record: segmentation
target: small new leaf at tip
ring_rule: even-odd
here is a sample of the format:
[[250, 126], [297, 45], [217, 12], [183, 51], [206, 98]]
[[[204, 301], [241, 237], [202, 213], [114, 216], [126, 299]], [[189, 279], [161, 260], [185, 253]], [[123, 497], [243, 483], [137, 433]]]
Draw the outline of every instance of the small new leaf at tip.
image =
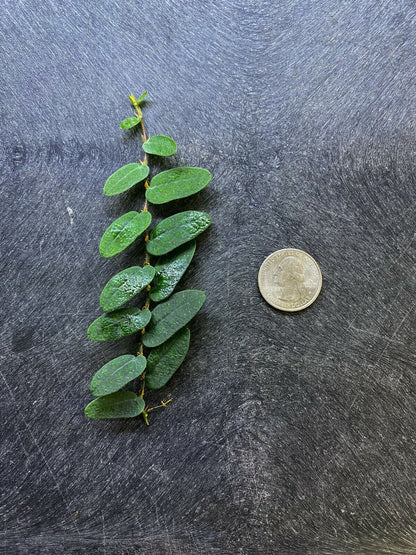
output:
[[129, 129], [134, 127], [140, 123], [142, 118], [137, 116], [134, 116], [126, 118], [120, 123], [120, 128], [123, 129]]
[[139, 104], [145, 100], [148, 94], [148, 91], [146, 91], [142, 93], [138, 99], [137, 102]]
[[118, 391], [125, 385], [142, 374], [146, 367], [146, 358], [142, 355], [135, 356], [133, 355], [122, 355], [108, 362], [97, 371], [91, 381], [90, 390], [93, 396], [97, 397], [106, 395]]
[[93, 419], [107, 419], [130, 418], [138, 416], [142, 413], [145, 407], [145, 403], [142, 397], [138, 397], [133, 391], [119, 391], [95, 399], [86, 406], [84, 411], [86, 416]]
[[161, 135], [152, 135], [148, 140], [143, 143], [142, 148], [146, 153], [165, 157], [170, 156], [176, 153], [177, 149], [177, 145], [173, 139], [167, 136]]

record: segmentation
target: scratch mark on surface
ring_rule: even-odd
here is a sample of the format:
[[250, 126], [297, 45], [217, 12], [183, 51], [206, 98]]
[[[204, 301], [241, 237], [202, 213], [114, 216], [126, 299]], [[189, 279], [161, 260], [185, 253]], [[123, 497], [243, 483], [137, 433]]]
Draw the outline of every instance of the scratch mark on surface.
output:
[[416, 302], [414, 303], [413, 303], [409, 309], [405, 314], [392, 334], [390, 338], [387, 338], [387, 342], [385, 346], [377, 358], [374, 364], [374, 365], [378, 363], [384, 354], [391, 342], [393, 342], [396, 335], [415, 308], [416, 306]]
[[[14, 429], [20, 441], [22, 449], [26, 457], [29, 457], [29, 454], [25, 448], [22, 436], [19, 430], [18, 430], [16, 426]], [[11, 391], [9, 385], [6, 380], [3, 374], [2, 375], [2, 376], [6, 384], [7, 389], [10, 391]]]
[[67, 210], [70, 220], [70, 225], [73, 225], [74, 220], [73, 215], [74, 217], [74, 212], [71, 207], [69, 207], [68, 205]]
[[[158, 526], [163, 528], [165, 532], [163, 535], [164, 540], [167, 541], [167, 546], [166, 544], [167, 551], [170, 555], [174, 555], [173, 547], [170, 532], [164, 517], [160, 514], [156, 500], [150, 496], [151, 503], [154, 508], [155, 512], [155, 519]], [[146, 486], [144, 486], [144, 490], [147, 492], [148, 490]]]
[[[407, 319], [416, 307], [416, 302], [411, 305], [411, 306], [405, 314], [401, 320], [398, 325], [394, 330], [391, 336], [386, 338], [386, 343], [384, 347], [374, 362], [371, 366], [374, 367], [378, 364], [387, 350], [390, 345], [395, 342], [395, 337]], [[354, 398], [349, 408], [351, 410], [357, 399], [359, 397], [360, 391], [359, 391]], [[367, 365], [366, 370], [370, 370], [370, 365]]]
[[4, 516], [4, 529], [2, 534], [4, 537], [5, 539], [7, 532], [7, 514], [5, 511]]
[[[84, 256], [84, 254], [80, 248], [80, 247], [73, 233], [73, 229], [69, 228], [71, 236], [73, 240], [73, 244], [77, 251], [83, 256]], [[92, 278], [96, 284], [97, 286], [97, 291], [101, 291], [102, 287], [94, 272], [93, 273], [89, 267], [88, 270]]]
[[366, 329], [355, 327], [354, 325], [350, 325], [350, 329], [360, 334], [369, 335], [378, 339], [381, 339], [387, 342], [391, 343], [395, 343], [399, 345], [403, 345], [403, 342], [396, 340], [392, 337], [388, 337], [377, 332], [374, 332]]
[[106, 553], [106, 537], [105, 524], [105, 520], [103, 511], [101, 510], [102, 527], [103, 531], [103, 554], [105, 555]]
[[251, 437], [249, 437], [249, 447], [250, 459], [248, 462], [250, 468], [249, 472], [251, 476], [251, 482], [254, 487], [255, 511], [257, 511], [263, 500], [263, 497], [260, 492], [256, 471], [257, 471], [255, 461], [254, 455], [253, 444]]
[[[227, 264], [226, 281], [226, 301], [227, 313], [230, 314], [230, 263], [229, 260]], [[230, 445], [229, 439], [227, 434], [225, 438], [226, 462], [227, 468], [229, 468], [229, 464], [232, 458], [232, 451]], [[226, 344], [226, 351], [225, 355], [226, 365], [227, 370], [231, 369], [230, 368], [230, 353], [231, 343], [229, 335]], [[229, 331], [231, 327], [227, 326], [227, 330]]]
[[407, 244], [400, 251], [397, 257], [392, 261], [388, 267], [388, 270], [391, 270], [400, 260], [409, 250], [412, 246], [416, 238], [416, 233], [415, 233]]
[[62, 500], [68, 512], [71, 516], [76, 530], [78, 535], [80, 536], [80, 533], [77, 524], [71, 511], [68, 503], [62, 491], [54, 473], [52, 469], [49, 465], [47, 460], [41, 448], [29, 426], [21, 415], [21, 411], [16, 399], [2, 371], [0, 369], [0, 374], [5, 384], [9, 394], [14, 403], [16, 407], [16, 414], [19, 415], [39, 454], [46, 468], [49, 473]]
[[[72, 356], [68, 349], [66, 344], [64, 342], [63, 345], [63, 349], [66, 355], [68, 361], [71, 361]], [[51, 318], [53, 321], [56, 327], [56, 331], [57, 329], [59, 331], [61, 328], [58, 323], [56, 316], [53, 314], [51, 314]]]

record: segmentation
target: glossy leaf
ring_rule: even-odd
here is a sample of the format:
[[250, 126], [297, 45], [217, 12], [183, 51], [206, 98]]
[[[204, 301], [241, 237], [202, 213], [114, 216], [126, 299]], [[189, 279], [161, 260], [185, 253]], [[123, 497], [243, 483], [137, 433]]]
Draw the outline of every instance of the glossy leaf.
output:
[[146, 333], [142, 337], [143, 344], [148, 347], [156, 347], [166, 341], [191, 320], [197, 313], [205, 302], [206, 296], [203, 291], [195, 290], [184, 290], [173, 295], [170, 299], [156, 306], [152, 313], [152, 317], [149, 325], [146, 329]]
[[207, 213], [196, 211], [185, 211], [171, 216], [163, 220], [154, 228], [150, 234], [150, 239], [147, 244], [147, 250], [150, 254], [159, 256], [167, 253], [196, 237], [206, 229], [211, 224], [211, 218]]
[[133, 391], [119, 391], [95, 399], [88, 404], [85, 408], [85, 415], [90, 418], [97, 419], [104, 419], [127, 418], [135, 417], [141, 414], [145, 407], [145, 403], [142, 397], [138, 397]]
[[92, 395], [97, 396], [107, 395], [120, 389], [129, 382], [142, 374], [146, 367], [146, 358], [141, 355], [137, 356], [131, 355], [122, 355], [110, 361], [97, 371], [92, 379], [90, 388]]
[[146, 191], [146, 197], [151, 203], [158, 204], [162, 204], [177, 199], [183, 198], [195, 194], [206, 186], [211, 179], [211, 175], [209, 171], [203, 168], [191, 167], [181, 167], [171, 169], [161, 172], [151, 179], [150, 186]]
[[144, 101], [148, 94], [148, 91], [144, 91], [146, 92], [142, 93], [137, 101], [138, 105], [139, 104]]
[[109, 177], [105, 183], [103, 192], [108, 196], [112, 196], [124, 192], [147, 177], [149, 173], [149, 168], [147, 165], [135, 163], [130, 163], [120, 168]]
[[149, 265], [142, 267], [136, 266], [125, 269], [114, 276], [108, 281], [103, 290], [100, 297], [100, 302], [101, 308], [105, 311], [111, 311], [121, 306], [145, 288], [152, 280], [155, 274], [155, 268]]
[[136, 117], [137, 116], [133, 116], [123, 120], [120, 124], [120, 128], [125, 129], [129, 129], [135, 126], [140, 123], [142, 118]]
[[118, 218], [107, 228], [102, 237], [100, 242], [99, 249], [101, 256], [108, 258], [122, 251], [127, 247], [142, 233], [147, 229], [151, 222], [151, 214], [147, 211], [140, 212], [131, 211]]
[[182, 363], [189, 349], [190, 336], [190, 332], [188, 328], [184, 327], [173, 335], [172, 337], [161, 345], [151, 350], [148, 359], [146, 371], [146, 385], [151, 389], [159, 389], [165, 385]]
[[160, 135], [154, 135], [144, 142], [142, 146], [143, 150], [147, 153], [162, 156], [170, 156], [174, 154], [177, 150], [177, 146], [174, 140], [168, 136]]
[[196, 247], [196, 241], [193, 240], [179, 247], [173, 251], [159, 258], [155, 266], [155, 274], [149, 295], [151, 299], [156, 302], [160, 302], [170, 296], [179, 281], [192, 260]]
[[100, 342], [120, 339], [138, 332], [149, 323], [151, 316], [151, 311], [146, 309], [142, 310], [136, 306], [129, 308], [125, 308], [113, 311], [105, 314], [96, 319], [88, 328], [87, 333], [89, 339]]

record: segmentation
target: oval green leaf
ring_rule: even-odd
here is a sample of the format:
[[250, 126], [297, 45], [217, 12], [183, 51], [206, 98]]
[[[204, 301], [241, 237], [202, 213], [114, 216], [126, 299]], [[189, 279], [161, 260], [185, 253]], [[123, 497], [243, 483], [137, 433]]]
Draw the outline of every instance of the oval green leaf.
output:
[[110, 394], [117, 391], [129, 382], [142, 374], [146, 367], [146, 358], [141, 355], [136, 356], [132, 355], [122, 355], [108, 362], [96, 372], [92, 379], [90, 389], [91, 393], [96, 397]]
[[160, 135], [155, 135], [150, 137], [147, 141], [143, 143], [142, 148], [146, 153], [151, 154], [162, 156], [170, 156], [177, 152], [177, 146], [174, 140], [168, 136]]
[[100, 306], [105, 311], [111, 311], [121, 306], [145, 288], [153, 279], [155, 275], [155, 268], [149, 265], [142, 267], [136, 266], [125, 269], [114, 276], [107, 282], [100, 296]]
[[136, 417], [142, 413], [145, 407], [145, 403], [142, 397], [138, 397], [134, 392], [128, 391], [120, 391], [94, 399], [85, 408], [85, 415], [90, 418], [97, 419], [105, 419], [128, 418]]
[[105, 195], [112, 196], [124, 192], [147, 177], [149, 173], [149, 168], [147, 165], [135, 163], [130, 163], [120, 168], [109, 177], [105, 183], [103, 191]]
[[146, 385], [151, 389], [158, 389], [164, 386], [169, 380], [182, 363], [189, 349], [190, 336], [190, 332], [188, 328], [184, 327], [173, 335], [170, 339], [154, 349], [152, 349], [148, 357], [146, 372]]
[[155, 274], [149, 295], [152, 301], [159, 302], [170, 296], [174, 289], [192, 260], [196, 247], [196, 241], [193, 240], [179, 247], [173, 251], [159, 258], [155, 266]]
[[153, 311], [150, 323], [142, 337], [143, 344], [148, 347], [157, 347], [166, 341], [191, 320], [197, 313], [205, 302], [206, 296], [204, 292], [199, 290], [185, 290], [175, 294], [168, 300], [158, 305]]
[[135, 126], [141, 122], [141, 118], [134, 116], [133, 116], [123, 120], [120, 124], [120, 128], [125, 129], [129, 129]]
[[102, 342], [120, 339], [138, 332], [148, 324], [151, 318], [151, 311], [146, 309], [141, 310], [139, 307], [132, 307], [130, 308], [125, 308], [113, 311], [103, 315], [98, 318], [88, 327], [87, 334], [90, 340]]
[[127, 248], [137, 237], [147, 229], [151, 222], [151, 214], [147, 211], [140, 212], [131, 211], [118, 218], [107, 228], [102, 237], [99, 246], [99, 253], [105, 258], [111, 257]]
[[137, 101], [138, 104], [145, 100], [146, 96], [147, 98], [148, 92], [149, 91], [145, 91], [145, 92], [141, 94]]
[[153, 177], [150, 183], [150, 187], [146, 191], [146, 197], [151, 203], [158, 204], [162, 204], [177, 199], [183, 198], [195, 194], [206, 186], [211, 179], [211, 175], [209, 171], [205, 169], [196, 167], [180, 167], [167, 170], [160, 173]]
[[207, 213], [196, 211], [184, 211], [169, 217], [160, 222], [150, 233], [150, 238], [146, 246], [148, 253], [154, 255], [159, 256], [167, 253], [196, 237], [206, 229], [211, 224], [211, 218]]

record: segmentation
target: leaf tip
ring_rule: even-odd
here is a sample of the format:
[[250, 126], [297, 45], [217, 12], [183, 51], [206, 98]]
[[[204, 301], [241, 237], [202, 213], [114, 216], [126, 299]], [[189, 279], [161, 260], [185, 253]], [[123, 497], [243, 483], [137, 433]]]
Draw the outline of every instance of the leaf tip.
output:
[[110, 258], [111, 256], [111, 255], [105, 252], [101, 249], [99, 249], [99, 254], [100, 252], [101, 257], [106, 258]]
[[112, 310], [114, 310], [114, 308], [119, 308], [117, 307], [112, 307], [110, 303], [109, 304], [105, 294], [105, 290], [103, 290], [100, 296], [100, 298], [99, 303], [101, 308], [104, 312], [108, 312]]
[[84, 409], [84, 415], [88, 418], [94, 418], [94, 411], [91, 411], [91, 403], [89, 403]]
[[93, 340], [94, 340], [93, 335], [93, 322], [92, 325], [91, 323], [87, 329], [87, 335], [88, 339]]

